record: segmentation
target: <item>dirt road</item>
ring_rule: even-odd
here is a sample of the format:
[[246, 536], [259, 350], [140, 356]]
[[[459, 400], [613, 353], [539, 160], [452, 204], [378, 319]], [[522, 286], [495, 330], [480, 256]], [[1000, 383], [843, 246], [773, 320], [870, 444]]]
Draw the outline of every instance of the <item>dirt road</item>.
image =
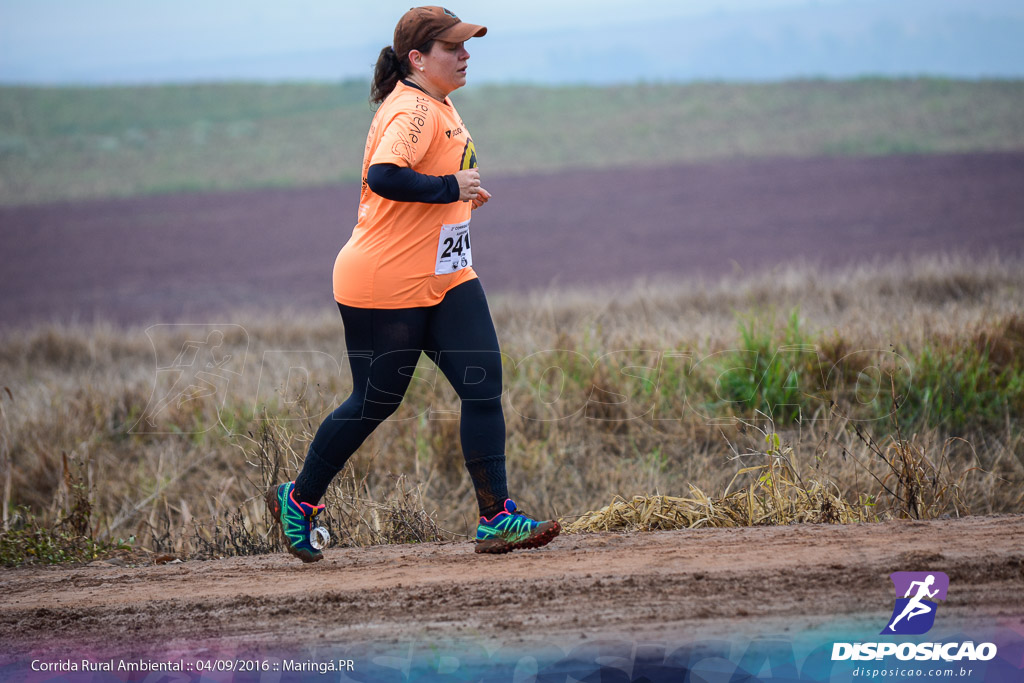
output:
[[893, 608], [893, 587], [887, 575], [895, 571], [943, 571], [950, 577], [949, 591], [937, 614], [944, 631], [998, 626], [1024, 633], [1024, 516], [995, 516], [921, 522], [903, 521], [851, 526], [805, 525], [768, 528], [713, 529], [672, 532], [562, 536], [546, 548], [497, 557], [476, 555], [468, 542], [329, 550], [321, 563], [305, 566], [285, 554], [143, 567], [99, 566], [53, 570], [25, 568], [0, 572], [0, 641], [4, 658], [90, 654], [94, 656], [135, 656], [150, 652], [196, 653], [211, 648], [241, 651], [318, 645], [401, 642], [465, 637], [488, 643], [571, 643], [598, 638], [656, 639], [678, 642], [747, 634], [789, 633], [857, 627], [877, 635]]

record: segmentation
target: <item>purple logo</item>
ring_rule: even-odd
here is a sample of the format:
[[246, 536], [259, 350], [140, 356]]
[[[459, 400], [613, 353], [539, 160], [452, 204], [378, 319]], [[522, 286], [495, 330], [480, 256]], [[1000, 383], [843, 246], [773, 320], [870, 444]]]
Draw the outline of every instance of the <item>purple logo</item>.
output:
[[949, 584], [949, 578], [944, 572], [895, 572], [889, 575], [894, 585], [896, 597], [894, 609], [888, 624], [881, 634], [917, 635], [923, 634], [930, 630], [934, 623], [938, 600], [945, 600]]

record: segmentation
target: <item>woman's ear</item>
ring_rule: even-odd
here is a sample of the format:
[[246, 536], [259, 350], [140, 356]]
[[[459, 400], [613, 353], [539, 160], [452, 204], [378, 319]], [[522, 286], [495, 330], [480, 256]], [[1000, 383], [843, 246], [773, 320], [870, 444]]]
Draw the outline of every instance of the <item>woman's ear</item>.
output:
[[410, 51], [408, 59], [409, 59], [411, 70], [423, 70], [423, 53], [415, 49]]

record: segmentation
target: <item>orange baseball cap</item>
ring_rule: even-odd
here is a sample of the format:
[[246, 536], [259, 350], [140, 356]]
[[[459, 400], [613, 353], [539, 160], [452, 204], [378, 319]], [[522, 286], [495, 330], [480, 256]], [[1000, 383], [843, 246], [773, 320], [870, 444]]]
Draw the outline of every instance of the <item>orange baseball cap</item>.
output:
[[431, 40], [440, 40], [453, 43], [459, 43], [474, 37], [483, 37], [487, 32], [487, 27], [463, 22], [452, 11], [439, 6], [414, 7], [406, 12], [397, 24], [394, 35], [393, 48], [399, 59], [404, 59], [411, 50], [420, 48]]

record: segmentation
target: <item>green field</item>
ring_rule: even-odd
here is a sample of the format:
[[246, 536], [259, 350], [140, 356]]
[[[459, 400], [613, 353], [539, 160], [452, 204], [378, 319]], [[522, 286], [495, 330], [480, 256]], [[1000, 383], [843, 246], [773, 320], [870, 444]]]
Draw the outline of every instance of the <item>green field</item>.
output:
[[[482, 172], [502, 175], [624, 165], [654, 165], [743, 157], [933, 153], [1024, 149], [1024, 81], [957, 81], [941, 79], [866, 79], [851, 81], [799, 81], [765, 84], [643, 84], [607, 87], [470, 86], [453, 97], [479, 147]], [[0, 206], [56, 200], [180, 191], [325, 184], [357, 180], [365, 136], [372, 113], [365, 82], [335, 84], [217, 84], [146, 87], [74, 88], [0, 87]]]

